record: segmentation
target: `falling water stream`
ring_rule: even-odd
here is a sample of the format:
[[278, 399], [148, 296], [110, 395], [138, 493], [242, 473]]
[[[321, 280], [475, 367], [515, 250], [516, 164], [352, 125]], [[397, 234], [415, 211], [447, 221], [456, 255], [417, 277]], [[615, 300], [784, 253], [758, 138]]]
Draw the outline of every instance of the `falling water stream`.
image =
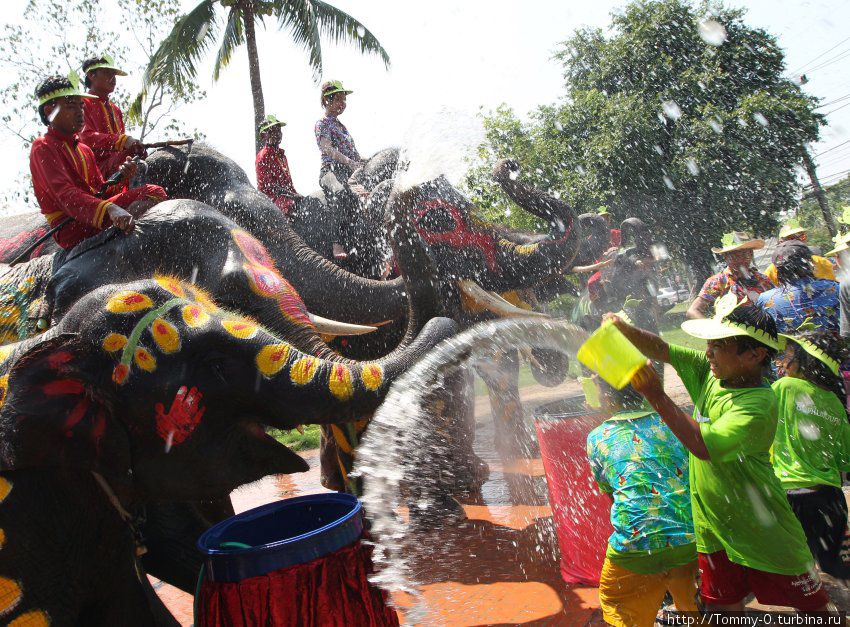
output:
[[[476, 435], [465, 433], [463, 428], [440, 415], [440, 409], [457, 397], [456, 381], [469, 381], [471, 372], [499, 367], [493, 356], [509, 351], [543, 347], [573, 357], [587, 334], [572, 324], [555, 320], [515, 319], [482, 323], [439, 345], [394, 384], [359, 447], [356, 471], [364, 477], [365, 489], [363, 500], [376, 546], [374, 582], [390, 592], [406, 592], [413, 597], [413, 606], [406, 614], [409, 623], [439, 624], [421, 592], [423, 585], [439, 580], [442, 572], [447, 579], [475, 584], [501, 580], [525, 581], [544, 564], [553, 586], [559, 586], [558, 549], [551, 521], [545, 482], [534, 436], [534, 408], [542, 401], [539, 392], [544, 389], [549, 400], [575, 394], [578, 385], [572, 378], [553, 388], [521, 387], [520, 395], [524, 423], [514, 430], [517, 435], [511, 454], [496, 444], [486, 391], [478, 383]], [[491, 474], [478, 491], [457, 498], [465, 505], [487, 508], [489, 522], [462, 520], [447, 493], [465, 468], [459, 462], [472, 436], [475, 454], [489, 464]], [[454, 616], [463, 616], [463, 598], [441, 598], [442, 609]], [[526, 512], [524, 531], [511, 530], [510, 514]], [[525, 394], [530, 388], [539, 391], [537, 395]]]

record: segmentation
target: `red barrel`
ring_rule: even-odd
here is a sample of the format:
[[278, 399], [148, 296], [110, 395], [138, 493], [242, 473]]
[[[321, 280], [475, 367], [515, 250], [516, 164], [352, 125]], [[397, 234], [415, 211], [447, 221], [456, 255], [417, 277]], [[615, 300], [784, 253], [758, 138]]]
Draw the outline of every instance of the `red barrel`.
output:
[[560, 550], [562, 578], [569, 584], [577, 583], [598, 586], [609, 536], [613, 531], [610, 521], [611, 498], [599, 491], [590, 469], [586, 454], [586, 442], [588, 434], [609, 416], [586, 407], [583, 396], [577, 396], [540, 406], [535, 410], [536, 428]]
[[396, 627], [399, 623], [397, 614], [387, 603], [387, 595], [368, 581], [372, 569], [371, 546], [362, 542], [363, 526], [361, 505], [355, 497], [340, 492], [291, 498], [252, 509], [217, 524], [205, 532], [198, 541], [198, 547], [205, 554], [204, 570], [196, 602], [196, 624], [205, 627], [249, 627], [270, 625], [292, 627]]

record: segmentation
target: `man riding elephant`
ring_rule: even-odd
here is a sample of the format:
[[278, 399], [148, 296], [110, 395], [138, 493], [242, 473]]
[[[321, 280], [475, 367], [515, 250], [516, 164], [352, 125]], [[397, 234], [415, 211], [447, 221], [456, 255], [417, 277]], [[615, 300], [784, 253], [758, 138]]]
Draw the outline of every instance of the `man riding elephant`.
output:
[[98, 167], [105, 176], [111, 176], [129, 158], [136, 156], [144, 156], [144, 148], [139, 140], [126, 134], [123, 115], [119, 107], [108, 97], [116, 89], [116, 76], [127, 76], [126, 72], [118, 68], [110, 55], [106, 54], [99, 57], [87, 58], [82, 64], [85, 85], [89, 94], [96, 97], [84, 99], [84, 127], [80, 133], [80, 140], [91, 148], [95, 155]]
[[158, 277], [133, 283], [104, 286], [81, 297], [54, 329], [40, 336], [2, 349], [0, 356], [0, 526], [4, 540], [0, 558], [0, 606], [4, 619], [30, 624], [149, 625], [166, 614], [150, 588], [138, 559], [144, 552], [144, 540], [138, 531], [140, 509], [152, 503], [225, 499], [233, 489], [271, 474], [307, 471], [306, 462], [265, 433], [265, 426], [288, 429], [305, 422], [337, 422], [375, 410], [394, 379], [455, 328], [450, 321], [435, 318], [409, 348], [372, 362], [322, 358], [298, 349], [297, 344], [238, 314], [220, 308], [202, 289], [170, 277]]
[[282, 139], [282, 127], [287, 124], [273, 115], [267, 115], [258, 128], [263, 145], [256, 158], [255, 163], [258, 190], [270, 198], [275, 205], [286, 215], [293, 227], [309, 246], [326, 258], [340, 262], [348, 258], [339, 244], [339, 215], [331, 206], [314, 197], [301, 195], [295, 190], [285, 152], [280, 147]]
[[83, 127], [83, 101], [96, 96], [80, 93], [75, 74], [69, 78], [58, 76], [52, 76], [42, 81], [36, 90], [39, 116], [48, 129], [47, 133], [34, 141], [30, 152], [30, 163], [34, 192], [42, 213], [53, 228], [66, 221], [53, 235], [57, 243], [64, 249], [70, 249], [112, 225], [126, 233], [133, 231], [136, 217], [167, 196], [160, 186], [146, 184], [129, 190], [127, 184], [136, 173], [136, 167], [130, 159], [121, 166], [121, 184], [107, 188], [91, 148], [80, 142], [77, 134]]

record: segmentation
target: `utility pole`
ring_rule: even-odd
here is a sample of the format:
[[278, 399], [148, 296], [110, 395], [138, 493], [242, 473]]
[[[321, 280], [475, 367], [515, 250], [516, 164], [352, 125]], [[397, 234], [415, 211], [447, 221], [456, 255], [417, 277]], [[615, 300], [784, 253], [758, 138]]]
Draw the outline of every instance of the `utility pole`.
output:
[[803, 160], [804, 166], [811, 181], [812, 189], [812, 194], [816, 197], [824, 217], [825, 222], [831, 236], [836, 236], [838, 231], [835, 222], [828, 205], [825, 192], [822, 188], [817, 177], [815, 165], [807, 149], [803, 149]]

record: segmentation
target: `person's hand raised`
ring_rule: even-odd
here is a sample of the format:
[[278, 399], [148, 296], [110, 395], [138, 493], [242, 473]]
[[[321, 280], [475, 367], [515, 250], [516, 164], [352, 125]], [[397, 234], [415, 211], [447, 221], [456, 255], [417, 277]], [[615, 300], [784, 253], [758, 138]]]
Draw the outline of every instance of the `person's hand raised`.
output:
[[648, 398], [657, 397], [664, 393], [663, 386], [657, 373], [652, 366], [651, 362], [647, 361], [645, 365], [632, 377], [631, 382], [632, 387], [644, 396]]

